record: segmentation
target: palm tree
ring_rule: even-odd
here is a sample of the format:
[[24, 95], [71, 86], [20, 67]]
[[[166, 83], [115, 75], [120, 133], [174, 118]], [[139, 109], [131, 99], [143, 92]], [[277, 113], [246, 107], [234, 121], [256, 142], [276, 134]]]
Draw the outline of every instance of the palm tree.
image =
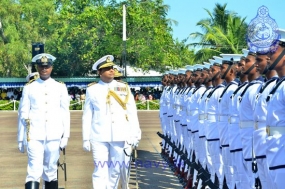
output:
[[197, 43], [192, 43], [188, 45], [201, 47], [201, 49], [196, 52], [194, 60], [199, 62], [207, 60], [213, 56], [218, 55], [222, 53], [241, 53], [241, 49], [246, 47], [246, 42], [245, 38], [247, 29], [247, 25], [244, 18], [239, 17], [235, 12], [231, 12], [226, 9], [227, 4], [221, 5], [217, 3], [212, 14], [207, 8], [206, 10], [210, 18], [200, 20], [196, 25], [201, 26], [202, 32], [195, 32], [190, 34], [190, 37], [195, 39], [198, 38], [201, 40]]

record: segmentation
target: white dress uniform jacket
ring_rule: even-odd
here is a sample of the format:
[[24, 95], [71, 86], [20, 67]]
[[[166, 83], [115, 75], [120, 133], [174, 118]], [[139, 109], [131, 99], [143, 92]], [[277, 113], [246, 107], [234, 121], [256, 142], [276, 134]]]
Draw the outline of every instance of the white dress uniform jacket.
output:
[[255, 107], [255, 102], [257, 94], [259, 90], [262, 85], [262, 81], [261, 81], [257, 79], [252, 81], [248, 84], [249, 86], [244, 94], [244, 95], [240, 101], [240, 109], [239, 113], [240, 119], [240, 128], [239, 130], [242, 142], [243, 154], [245, 160], [247, 161], [251, 161], [252, 157], [252, 137], [254, 129], [254, 118], [253, 114]]
[[236, 81], [233, 81], [228, 84], [228, 86], [223, 90], [227, 90], [222, 92], [224, 92], [224, 93], [222, 97], [220, 96], [221, 99], [219, 99], [219, 106], [218, 111], [219, 109], [218, 121], [219, 119], [218, 127], [219, 133], [220, 143], [222, 147], [227, 146], [229, 145], [228, 130], [228, 118], [230, 114], [230, 105], [231, 101], [230, 97], [236, 89], [237, 89], [238, 85]]
[[[109, 83], [104, 83], [101, 79], [98, 83], [88, 87], [86, 91], [86, 99], [84, 107], [83, 120], [83, 140], [90, 140], [100, 142], [105, 142], [126, 141], [133, 137], [137, 138], [139, 141], [141, 138], [141, 134], [138, 121], [136, 105], [132, 94], [129, 88], [125, 83], [114, 80]], [[114, 91], [124, 102], [128, 94], [130, 95], [126, 104], [126, 111], [123, 108], [113, 96], [110, 96], [110, 102], [108, 103], [107, 97], [109, 89], [110, 90]]]
[[18, 141], [23, 141], [26, 136], [26, 126], [25, 119], [30, 119], [30, 123], [29, 138], [32, 140], [55, 140], [70, 136], [70, 113], [69, 108], [70, 102], [67, 90], [66, 85], [55, 80], [51, 78], [44, 81], [39, 78], [31, 83], [24, 86], [19, 113], [18, 136]]
[[[266, 155], [269, 167], [270, 170], [274, 170], [283, 169], [285, 168], [284, 156], [285, 158], [285, 145], [284, 147], [285, 141], [285, 137], [284, 133], [285, 129], [285, 81], [284, 83], [285, 77], [282, 78], [280, 78], [281, 83], [278, 87], [275, 93], [273, 94], [268, 103], [266, 122], [267, 128], [270, 132], [266, 142], [267, 146], [267, 153]], [[274, 127], [277, 131], [273, 132]]]

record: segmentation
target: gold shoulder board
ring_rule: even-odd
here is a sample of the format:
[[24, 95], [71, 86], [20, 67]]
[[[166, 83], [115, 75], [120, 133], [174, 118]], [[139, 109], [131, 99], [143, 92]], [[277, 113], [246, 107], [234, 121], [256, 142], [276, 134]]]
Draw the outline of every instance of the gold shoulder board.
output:
[[124, 83], [122, 84], [128, 85], [128, 83], [121, 80], [117, 80], [117, 82]]
[[97, 84], [97, 82], [93, 82], [87, 85], [87, 87], [89, 87], [95, 84]]

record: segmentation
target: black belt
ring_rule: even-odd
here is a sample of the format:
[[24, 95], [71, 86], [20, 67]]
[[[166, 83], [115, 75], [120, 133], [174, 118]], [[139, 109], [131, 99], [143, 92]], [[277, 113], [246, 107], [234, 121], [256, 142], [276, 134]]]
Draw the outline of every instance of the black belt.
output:
[[218, 141], [220, 139], [218, 138], [214, 139], [207, 139], [207, 141]]
[[199, 136], [199, 138], [205, 138], [205, 136]]
[[252, 158], [246, 158], [243, 160], [248, 161], [252, 161]]
[[173, 115], [169, 115], [168, 117], [173, 117]]
[[269, 167], [269, 170], [273, 170], [285, 168], [285, 165], [279, 165], [277, 166]]
[[199, 131], [200, 130], [195, 130], [197, 131], [192, 131], [192, 133], [195, 133]]
[[231, 150], [230, 151], [231, 153], [238, 152], [238, 151], [242, 151], [242, 148], [239, 149]]
[[266, 155], [262, 155], [260, 156], [256, 156], [256, 159], [262, 159], [266, 158]]
[[176, 122], [180, 122], [180, 120], [173, 120]]
[[229, 144], [225, 145], [221, 145], [221, 147], [229, 147]]
[[187, 126], [187, 124], [181, 124], [181, 126]]

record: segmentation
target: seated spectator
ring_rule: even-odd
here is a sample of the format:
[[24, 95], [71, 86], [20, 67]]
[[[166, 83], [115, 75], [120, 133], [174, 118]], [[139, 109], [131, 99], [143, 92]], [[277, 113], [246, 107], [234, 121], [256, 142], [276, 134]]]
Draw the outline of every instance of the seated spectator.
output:
[[81, 101], [85, 100], [85, 92], [84, 91], [80, 91], [80, 99]]
[[139, 93], [137, 93], [134, 95], [135, 101], [139, 101]]
[[3, 90], [2, 91], [0, 95], [2, 99], [6, 99], [7, 97], [7, 90], [5, 89]]

